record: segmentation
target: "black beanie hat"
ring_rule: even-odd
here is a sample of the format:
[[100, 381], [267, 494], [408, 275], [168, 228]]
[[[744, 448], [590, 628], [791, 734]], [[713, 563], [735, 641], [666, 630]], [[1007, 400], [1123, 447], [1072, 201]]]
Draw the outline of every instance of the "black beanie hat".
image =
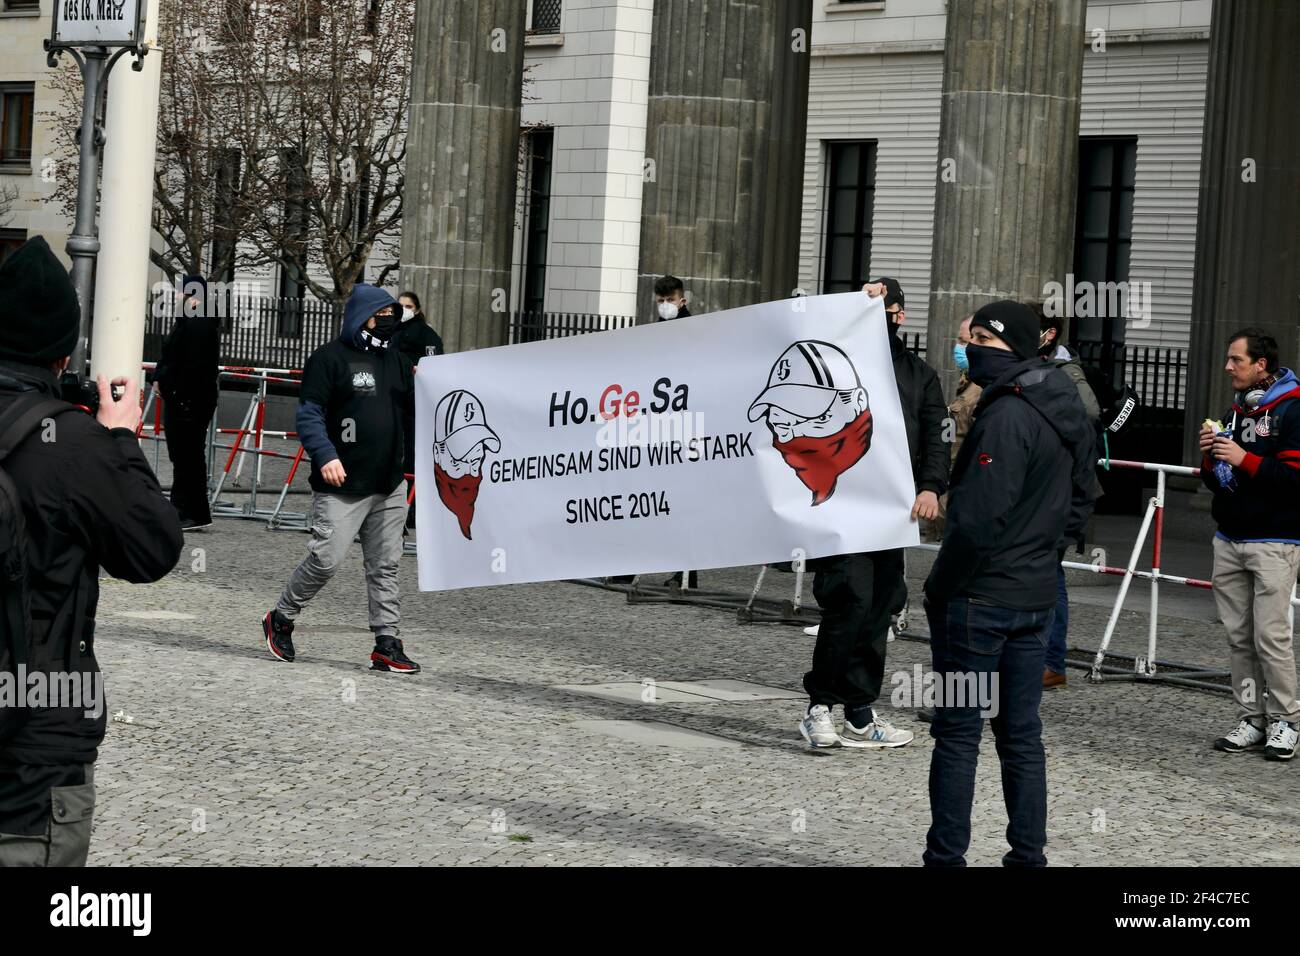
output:
[[1002, 300], [985, 305], [975, 312], [970, 324], [972, 329], [978, 326], [985, 327], [1010, 346], [1011, 350], [1022, 359], [1028, 359], [1037, 355], [1039, 342], [1041, 336], [1038, 317], [1028, 306], [1012, 300]]
[[77, 342], [80, 326], [80, 309], [77, 294], [67, 271], [41, 236], [30, 239], [8, 257], [0, 267], [0, 358], [35, 365], [48, 365], [71, 354]]
[[900, 285], [897, 280], [891, 277], [880, 277], [873, 281], [885, 285], [884, 303], [887, 310], [892, 306], [897, 306], [900, 310], [905, 308], [905, 297]]

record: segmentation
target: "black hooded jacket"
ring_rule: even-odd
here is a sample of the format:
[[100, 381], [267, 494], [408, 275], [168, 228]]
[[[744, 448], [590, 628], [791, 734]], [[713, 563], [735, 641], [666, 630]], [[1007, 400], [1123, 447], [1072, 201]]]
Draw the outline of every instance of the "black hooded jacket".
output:
[[216, 408], [219, 398], [218, 369], [220, 354], [220, 319], [213, 316], [179, 316], [162, 347], [161, 359], [151, 377], [156, 382], [165, 401], [183, 405], [200, 415], [209, 414]]
[[[53, 441], [40, 428], [17, 446], [2, 465], [19, 493], [27, 536], [28, 582], [34, 646], [29, 669], [98, 673], [94, 650], [94, 628], [101, 570], [131, 583], [153, 582], [165, 576], [178, 562], [183, 543], [178, 514], [163, 494], [134, 433], [127, 429], [107, 429], [84, 412], [66, 412], [53, 419]], [[106, 728], [105, 713], [87, 718], [83, 707], [30, 709], [11, 736], [0, 740], [0, 763], [62, 765], [94, 762]], [[34, 389], [50, 399], [59, 397], [54, 373], [36, 366], [0, 361], [0, 412], [24, 389]]]
[[1080, 538], [1091, 514], [1095, 491], [1094, 431], [1086, 415], [1077, 388], [1067, 375], [1044, 360], [1036, 357], [1017, 363], [985, 388], [974, 413], [974, 422], [953, 466], [946, 528], [942, 548], [924, 587], [927, 597], [938, 604], [962, 596], [1008, 608], [1037, 611], [1054, 605], [1057, 597], [1057, 565], [1066, 540]]

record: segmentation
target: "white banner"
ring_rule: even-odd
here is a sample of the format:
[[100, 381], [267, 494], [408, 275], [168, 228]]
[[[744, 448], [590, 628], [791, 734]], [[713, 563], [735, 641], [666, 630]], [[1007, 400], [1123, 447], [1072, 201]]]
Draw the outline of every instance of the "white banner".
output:
[[54, 0], [54, 19], [52, 39], [55, 44], [114, 45], [134, 46], [137, 42], [139, 31], [143, 22], [142, 9], [148, 0]]
[[417, 372], [416, 475], [419, 579], [422, 590], [748, 565], [909, 546], [920, 540], [910, 511], [915, 495], [905, 431], [891, 360], [882, 299], [847, 293], [785, 300], [627, 329], [421, 359]]

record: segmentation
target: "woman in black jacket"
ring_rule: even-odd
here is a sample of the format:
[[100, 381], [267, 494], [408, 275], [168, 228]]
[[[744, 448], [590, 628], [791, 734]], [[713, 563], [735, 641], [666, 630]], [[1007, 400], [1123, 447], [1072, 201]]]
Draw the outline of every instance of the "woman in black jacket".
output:
[[[443, 344], [439, 335], [429, 324], [422, 310], [418, 296], [413, 291], [403, 291], [398, 298], [402, 309], [402, 324], [394, 338], [394, 343], [413, 368], [423, 357], [444, 354]], [[404, 472], [413, 476], [415, 455], [414, 438], [415, 420], [413, 409], [404, 412]], [[415, 525], [415, 507], [413, 499], [408, 512], [406, 526], [412, 529]], [[408, 487], [415, 479], [409, 478]]]

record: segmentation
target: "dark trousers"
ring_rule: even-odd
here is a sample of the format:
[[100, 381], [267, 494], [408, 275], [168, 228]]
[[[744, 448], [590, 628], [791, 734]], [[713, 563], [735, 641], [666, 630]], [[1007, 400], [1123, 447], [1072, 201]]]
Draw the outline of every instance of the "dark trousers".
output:
[[403, 467], [404, 473], [411, 476], [406, 483], [407, 490], [410, 501], [405, 522], [405, 528], [410, 529], [416, 528], [416, 503], [414, 498], [409, 495], [414, 486], [415, 456], [415, 442], [414, 438], [415, 428], [414, 415], [409, 415], [403, 412], [403, 430], [404, 446]]
[[84, 866], [88, 855], [95, 802], [92, 764], [50, 765], [20, 765], [0, 764], [0, 868], [28, 866], [41, 867]]
[[879, 696], [883, 681], [890, 613], [898, 603], [900, 593], [905, 593], [902, 549], [821, 558], [816, 563], [813, 591], [822, 613], [811, 669], [804, 677], [804, 686], [812, 705], [832, 706], [837, 703], [854, 710], [873, 704]]
[[[1004, 798], [1009, 820], [1006, 835], [1011, 851], [1002, 858], [1006, 866], [1042, 866], [1046, 864], [1046, 777], [1039, 711], [1047, 636], [1054, 616], [1054, 608], [1026, 612], [959, 598], [944, 605], [926, 604], [934, 671], [941, 682], [930, 732], [935, 741], [928, 780], [932, 817], [923, 859], [926, 866], [963, 866], [969, 842], [977, 760], [983, 725], [981, 695], [968, 693], [971, 687], [988, 694], [987, 711], [996, 710], [991, 719], [1001, 770]], [[947, 688], [965, 689], [964, 693], [943, 694]]]
[[163, 419], [169, 458], [173, 467], [172, 486], [170, 499], [183, 521], [206, 524], [212, 521], [208, 498], [208, 472], [205, 455], [208, 429], [214, 410], [208, 407], [196, 407], [174, 400], [164, 404]]
[[1058, 674], [1065, 674], [1067, 670], [1066, 662], [1069, 615], [1069, 601], [1064, 568], [1058, 566], [1058, 596], [1054, 620], [1049, 635], [1045, 664], [1047, 668]]

